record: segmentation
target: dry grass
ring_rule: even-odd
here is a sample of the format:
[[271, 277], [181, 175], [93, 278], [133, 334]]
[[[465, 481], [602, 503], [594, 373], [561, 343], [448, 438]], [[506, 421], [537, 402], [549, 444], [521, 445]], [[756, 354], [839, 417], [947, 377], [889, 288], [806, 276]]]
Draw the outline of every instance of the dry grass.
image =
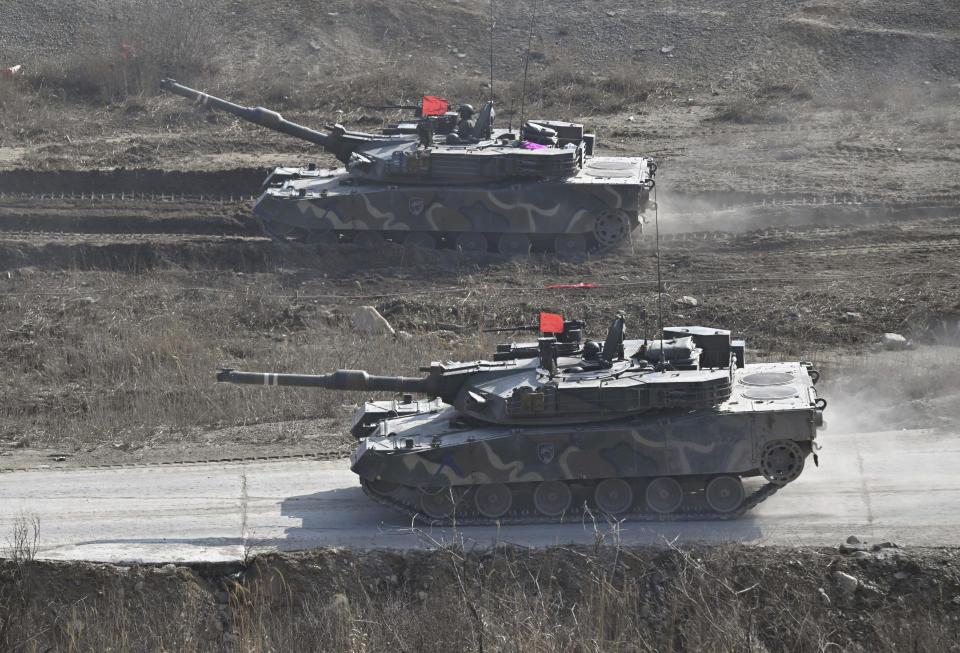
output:
[[[275, 66], [255, 65], [246, 70], [241, 81], [232, 88], [221, 91], [228, 96], [252, 103], [261, 103], [276, 109], [317, 110], [328, 113], [340, 109], [352, 117], [352, 112], [364, 113], [360, 108], [367, 104], [418, 104], [425, 93], [446, 97], [454, 106], [462, 102], [481, 103], [490, 97], [489, 78], [483, 76], [441, 75], [406, 65], [385, 66], [360, 73], [336, 74], [334, 70], [308, 75], [296, 63], [279, 70]], [[531, 72], [526, 85], [525, 108], [529, 111], [549, 110], [570, 115], [610, 114], [645, 102], [655, 86], [637, 75], [636, 70], [627, 65], [611, 70], [605, 70], [602, 76], [578, 70], [565, 64], [551, 63], [541, 72]], [[495, 99], [498, 115], [504, 118], [512, 111], [519, 114], [523, 89], [522, 79], [495, 84]]]
[[6, 78], [0, 77], [0, 130], [12, 129], [21, 124], [29, 114], [30, 102], [24, 95], [24, 84], [22, 78]]
[[6, 334], [0, 353], [8, 373], [1, 413], [0, 437], [33, 446], [61, 445], [74, 450], [93, 443], [120, 442], [129, 445], [174, 438], [192, 428], [337, 416], [349, 413], [340, 407], [364, 399], [347, 393], [306, 390], [285, 391], [281, 399], [275, 389], [255, 390], [219, 385], [212, 381], [216, 369], [227, 366], [264, 371], [323, 372], [341, 368], [364, 368], [380, 374], [416, 374], [418, 365], [436, 355], [437, 338], [419, 338], [399, 347], [392, 337], [362, 337], [349, 330], [349, 312], [315, 300], [296, 300], [295, 292], [275, 279], [226, 275], [211, 287], [196, 275], [169, 273], [156, 276], [83, 275], [84, 281], [53, 296], [13, 296], [0, 298], [0, 326]]
[[21, 640], [27, 641], [21, 629], [22, 625], [30, 621], [30, 612], [32, 608], [30, 598], [35, 595], [33, 573], [34, 567], [33, 562], [37, 551], [40, 533], [38, 520], [21, 514], [15, 521], [13, 532], [3, 552], [6, 563], [0, 571], [0, 650], [14, 651]]
[[97, 102], [109, 102], [134, 96], [157, 93], [159, 80], [165, 76], [194, 78], [213, 71], [216, 50], [215, 37], [218, 26], [210, 13], [208, 4], [199, 0], [122, 0], [129, 8], [117, 7], [117, 21], [91, 25], [78, 41], [85, 44], [71, 58], [58, 62], [49, 62], [27, 76], [34, 86], [45, 94], [54, 93]]
[[[583, 115], [616, 113], [644, 103], [657, 87], [638, 73], [635, 65], [625, 64], [604, 70], [602, 75], [576, 68], [562, 62], [550, 64], [541, 72], [531, 74], [526, 83], [526, 109], [558, 111], [566, 115]], [[512, 82], [504, 95], [512, 100], [518, 112], [523, 91], [522, 79]]]
[[[246, 567], [152, 568], [10, 561], [2, 564], [4, 589], [19, 587], [17, 599], [32, 607], [8, 630], [7, 650], [42, 651], [134, 650], [283, 651], [519, 651], [876, 651], [937, 650], [960, 635], [949, 600], [960, 589], [949, 552], [899, 553], [883, 558], [852, 559], [830, 550], [785, 550], [739, 546], [632, 549], [619, 546], [616, 525], [600, 525], [594, 548], [558, 547], [537, 552], [503, 545], [492, 550], [470, 551], [455, 542], [423, 541], [428, 549], [404, 553], [324, 550], [295, 555], [270, 555], [252, 559]], [[831, 579], [837, 569], [861, 578], [862, 587], [848, 596]], [[8, 579], [18, 564], [32, 576], [32, 586], [14, 586]]]
[[788, 120], [785, 114], [763, 97], [740, 97], [733, 100], [718, 110], [713, 119], [717, 121], [741, 124], [753, 124], [782, 123]]
[[[240, 71], [236, 80], [226, 87], [216, 73], [218, 64], [212, 19], [200, 9], [198, 0], [180, 0], [170, 9], [158, 0], [151, 0], [131, 23], [107, 26], [82, 41], [97, 45], [87, 46], [67, 61], [46, 63], [38, 71], [29, 71], [24, 79], [43, 97], [65, 97], [100, 103], [107, 103], [134, 98], [140, 103], [159, 93], [158, 83], [161, 77], [170, 76], [223, 95], [235, 101], [268, 106], [277, 110], [319, 111], [324, 114], [337, 110], [358, 111], [363, 105], [385, 103], [416, 104], [425, 92], [446, 97], [453, 103], [479, 103], [490, 96], [487, 76], [447, 75], [433, 69], [433, 65], [413, 66], [407, 61], [387, 63], [365, 71], [340, 70], [339, 65], [293, 61], [279, 67], [275, 62], [254, 60]], [[526, 84], [524, 104], [530, 110], [552, 110], [578, 115], [614, 113], [645, 102], [656, 86], [637, 75], [636, 69], [627, 64], [604, 70], [602, 75], [573, 68], [563, 63], [549, 62], [539, 72], [531, 71]], [[521, 79], [496, 83], [495, 94], [499, 112], [519, 111], [524, 88]], [[136, 57], [121, 57], [122, 45], [136, 43]], [[184, 16], [199, 16], [197, 21], [186, 21]]]
[[[318, 418], [346, 419], [364, 395], [313, 390], [240, 388], [214, 383], [213, 374], [221, 365], [256, 371], [321, 373], [348, 366], [386, 375], [418, 375], [418, 367], [433, 360], [470, 360], [490, 355], [496, 336], [479, 337], [481, 326], [531, 323], [541, 309], [590, 320], [589, 335], [601, 337], [610, 315], [623, 310], [630, 321], [630, 337], [652, 337], [656, 328], [655, 260], [645, 251], [611, 260], [570, 263], [541, 258], [479, 265], [460, 260], [453, 252], [435, 252], [419, 259], [397, 247], [387, 247], [377, 260], [366, 260], [353, 250], [200, 245], [172, 247], [46, 247], [32, 254], [22, 247], [12, 252], [53, 270], [10, 274], [0, 297], [0, 357], [7, 373], [0, 387], [0, 439], [26, 446], [62, 447], [69, 452], [105, 445], [132, 447], [203, 439], [203, 433], [224, 427]], [[788, 269], [765, 281], [759, 272], [743, 280], [713, 281], [739, 262], [739, 256], [700, 253], [695, 262], [685, 249], [665, 252], [664, 323], [713, 325], [731, 329], [769, 357], [814, 361], [849, 344], [870, 344], [885, 331], [902, 331], [915, 338], [922, 330], [924, 315], [956, 313], [956, 288], [935, 276], [914, 278], [906, 285], [896, 274], [875, 276], [864, 286], [857, 271], [876, 269], [865, 257], [848, 278], [788, 283]], [[394, 325], [415, 335], [409, 340], [357, 335], [350, 328], [352, 306], [372, 302]], [[559, 280], [605, 280], [610, 286], [586, 292], [557, 293], [542, 288]], [[683, 294], [700, 298], [702, 304], [691, 308], [675, 301]], [[860, 311], [862, 321], [844, 321], [844, 311]], [[784, 259], [775, 248], [769, 258], [780, 265]], [[342, 298], [379, 293], [386, 296], [355, 299]], [[742, 247], [754, 247], [748, 235]], [[773, 233], [763, 241], [777, 243]]]

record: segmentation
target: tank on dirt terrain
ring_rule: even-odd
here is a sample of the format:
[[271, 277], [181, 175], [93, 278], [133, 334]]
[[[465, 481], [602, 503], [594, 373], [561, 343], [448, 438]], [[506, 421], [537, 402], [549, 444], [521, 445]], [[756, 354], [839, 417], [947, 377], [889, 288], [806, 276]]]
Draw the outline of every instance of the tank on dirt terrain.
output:
[[554, 333], [535, 342], [499, 346], [500, 361], [430, 363], [423, 377], [372, 376], [357, 370], [342, 370], [326, 375], [268, 374], [221, 370], [216, 379], [235, 383], [302, 386], [363, 392], [386, 391], [409, 394], [392, 401], [370, 401], [356, 414], [351, 432], [361, 441], [350, 460], [365, 492], [376, 501], [412, 515], [420, 514], [440, 523], [455, 520], [458, 524], [515, 523], [559, 520], [594, 511], [625, 519], [722, 519], [736, 517], [798, 477], [814, 447], [826, 404], [813, 387], [820, 375], [804, 362], [743, 364], [744, 342], [731, 340], [729, 331], [702, 327], [665, 328], [662, 340], [624, 340], [624, 318], [616, 317], [604, 342], [559, 343]]
[[566, 255], [606, 250], [629, 240], [649, 206], [656, 165], [646, 158], [593, 156], [594, 137], [580, 124], [547, 120], [530, 120], [517, 132], [493, 128], [493, 102], [482, 109], [471, 134], [459, 139], [450, 130], [453, 124], [446, 116], [393, 126], [380, 135], [349, 131], [339, 124], [326, 126], [324, 133], [284, 120], [279, 113], [260, 107], [243, 107], [164, 79], [160, 84], [166, 90], [264, 126], [319, 145], [339, 159], [346, 167], [328, 170], [278, 167], [266, 179], [254, 208], [266, 233], [274, 239], [321, 243], [351, 242], [370, 247], [388, 240], [424, 248], [448, 246], [471, 252], [494, 250], [506, 255], [525, 254], [529, 251], [553, 251]]

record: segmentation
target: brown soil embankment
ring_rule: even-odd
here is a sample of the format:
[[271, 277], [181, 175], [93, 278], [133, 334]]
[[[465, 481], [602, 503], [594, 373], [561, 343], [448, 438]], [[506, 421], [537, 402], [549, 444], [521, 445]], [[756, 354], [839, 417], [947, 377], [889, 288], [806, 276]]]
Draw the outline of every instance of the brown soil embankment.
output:
[[617, 546], [614, 532], [601, 525], [595, 549], [557, 547], [540, 552], [507, 547], [480, 552], [424, 541], [431, 550], [400, 553], [332, 550], [255, 557], [243, 564], [147, 567], [13, 560], [0, 563], [0, 604], [6, 617], [0, 638], [3, 650], [205, 650], [209, 651], [424, 650], [514, 650], [519, 646], [545, 651], [608, 650], [655, 651], [749, 650], [754, 651], [871, 651], [948, 650], [960, 637], [960, 570], [953, 550], [899, 549], [894, 543], [862, 544], [854, 540], [837, 548], [793, 549], [736, 546], [630, 549]]

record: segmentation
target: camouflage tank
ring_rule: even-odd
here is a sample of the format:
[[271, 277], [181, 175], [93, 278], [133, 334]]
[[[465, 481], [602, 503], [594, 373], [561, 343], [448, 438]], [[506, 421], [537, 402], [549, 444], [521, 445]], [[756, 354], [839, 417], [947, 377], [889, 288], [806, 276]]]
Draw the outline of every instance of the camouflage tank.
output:
[[798, 477], [816, 446], [815, 439], [826, 404], [813, 387], [820, 376], [807, 362], [743, 363], [744, 342], [730, 339], [730, 331], [700, 327], [665, 328], [662, 340], [624, 340], [624, 319], [618, 315], [603, 342], [579, 342], [579, 334], [549, 334], [535, 342], [498, 346], [498, 361], [430, 363], [423, 377], [376, 377], [359, 370], [342, 370], [326, 375], [268, 374], [221, 370], [217, 380], [245, 384], [305, 386], [362, 392], [383, 391], [409, 394], [392, 401], [368, 401], [356, 415], [350, 432], [361, 442], [351, 457], [351, 467], [373, 501], [442, 523], [456, 519], [457, 524], [518, 523], [560, 520], [592, 511], [623, 519], [729, 519], [740, 515]]
[[595, 139], [581, 124], [547, 120], [529, 120], [517, 132], [493, 128], [494, 111], [492, 101], [484, 106], [468, 134], [457, 135], [456, 113], [424, 117], [417, 122], [392, 125], [381, 134], [347, 131], [341, 124], [326, 125], [323, 133], [283, 119], [279, 113], [260, 107], [243, 107], [164, 79], [161, 88], [262, 126], [317, 144], [338, 158], [346, 167], [330, 169], [279, 167], [266, 178], [254, 208], [266, 234], [276, 240], [295, 240], [311, 243], [349, 242], [372, 247], [387, 240], [416, 247], [455, 247], [467, 252], [496, 251], [509, 256], [535, 251], [551, 251], [566, 255], [606, 250], [629, 240], [652, 204], [649, 197], [657, 165], [645, 158], [594, 156]]

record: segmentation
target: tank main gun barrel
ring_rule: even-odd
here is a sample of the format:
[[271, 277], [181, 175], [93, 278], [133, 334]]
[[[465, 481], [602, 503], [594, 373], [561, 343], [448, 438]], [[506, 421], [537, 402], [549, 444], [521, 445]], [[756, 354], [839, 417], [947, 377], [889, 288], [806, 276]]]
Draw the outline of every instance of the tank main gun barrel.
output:
[[245, 107], [182, 85], [171, 79], [165, 78], [160, 81], [161, 88], [201, 104], [207, 105], [228, 112], [248, 121], [325, 147], [331, 137], [327, 134], [323, 133], [284, 119], [280, 113], [261, 107]]
[[333, 390], [356, 391], [387, 391], [401, 393], [410, 393], [439, 394], [433, 377], [410, 377], [376, 376], [361, 370], [339, 370], [330, 374], [322, 375], [259, 373], [246, 372], [229, 369], [222, 369], [216, 374], [217, 381], [239, 384], [309, 387], [315, 387]]

